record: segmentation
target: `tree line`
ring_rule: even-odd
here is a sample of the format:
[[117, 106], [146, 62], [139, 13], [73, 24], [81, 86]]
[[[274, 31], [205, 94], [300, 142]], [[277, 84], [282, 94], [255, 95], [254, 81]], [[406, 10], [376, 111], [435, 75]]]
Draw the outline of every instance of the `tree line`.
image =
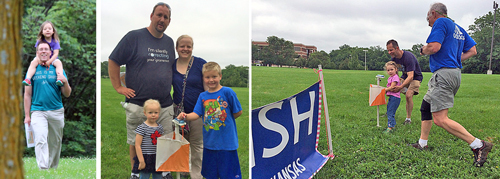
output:
[[[364, 47], [352, 47], [346, 44], [339, 47], [339, 49], [329, 51], [329, 53], [322, 50], [310, 54], [307, 59], [299, 56], [294, 53], [293, 42], [274, 36], [268, 36], [266, 42], [270, 45], [262, 48], [252, 44], [252, 61], [261, 61], [263, 65], [294, 66], [301, 68], [317, 68], [320, 63], [324, 69], [353, 70], [361, 70], [365, 69], [365, 52], [366, 54], [366, 66], [367, 70], [382, 70], [385, 63], [391, 59], [385, 47], [378, 46]], [[476, 41], [477, 55], [463, 62], [462, 73], [486, 73], [489, 68], [489, 62], [493, 22], [493, 11], [487, 14], [475, 19], [474, 24], [469, 26], [468, 31], [469, 35]], [[496, 28], [494, 36], [494, 46], [492, 56], [491, 69], [495, 75], [500, 73], [500, 23], [497, 19], [495, 25]], [[420, 49], [424, 44], [414, 44], [411, 49], [401, 49], [412, 52], [416, 57], [423, 72], [430, 72], [429, 63], [429, 56], [420, 55]], [[498, 14], [500, 10], [496, 10]]]

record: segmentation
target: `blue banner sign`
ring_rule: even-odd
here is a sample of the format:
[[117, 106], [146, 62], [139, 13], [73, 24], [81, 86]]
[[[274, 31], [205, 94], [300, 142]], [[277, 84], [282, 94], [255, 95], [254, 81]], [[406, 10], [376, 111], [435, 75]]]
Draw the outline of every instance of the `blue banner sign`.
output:
[[292, 179], [311, 178], [327, 161], [328, 157], [321, 154], [316, 150], [317, 137], [319, 133], [318, 123], [319, 89], [319, 82], [301, 92], [286, 99], [252, 110], [252, 145], [253, 149], [252, 166], [252, 178], [259, 179]]

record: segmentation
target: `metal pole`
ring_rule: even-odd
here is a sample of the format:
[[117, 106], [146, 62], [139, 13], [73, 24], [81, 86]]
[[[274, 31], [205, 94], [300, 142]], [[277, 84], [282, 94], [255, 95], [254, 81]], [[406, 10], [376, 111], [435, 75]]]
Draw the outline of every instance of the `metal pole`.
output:
[[318, 65], [319, 73], [321, 81], [321, 87], [323, 88], [322, 93], [323, 101], [324, 105], [323, 107], [325, 116], [326, 124], [326, 130], [328, 135], [329, 149], [329, 156], [330, 156], [332, 160], [334, 156], [333, 153], [333, 148], [331, 134], [330, 124], [330, 120], [329, 116], [327, 100], [326, 95], [326, 89], [324, 85], [324, 80], [322, 70], [322, 66], [320, 65]]
[[[377, 105], [377, 127], [381, 127], [379, 124], [379, 106], [381, 105]], [[377, 86], [380, 86], [380, 80], [382, 79], [378, 78], [377, 79]]]
[[489, 70], [488, 69], [487, 74], [491, 75], [492, 73], [491, 65], [492, 63], [492, 57], [494, 41], [494, 33], [495, 27], [496, 11], [497, 7], [498, 9], [498, 4], [494, 1], [493, 5], [494, 13], [494, 18], [492, 30], [492, 37], [491, 44], [490, 55]]

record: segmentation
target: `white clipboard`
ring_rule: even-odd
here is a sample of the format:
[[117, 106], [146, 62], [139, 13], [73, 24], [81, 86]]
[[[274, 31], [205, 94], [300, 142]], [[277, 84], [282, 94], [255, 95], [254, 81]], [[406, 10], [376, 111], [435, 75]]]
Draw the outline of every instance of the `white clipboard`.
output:
[[25, 123], [25, 127], [26, 137], [27, 146], [28, 148], [36, 146], [35, 145], [34, 134], [32, 126], [27, 124], [28, 123]]

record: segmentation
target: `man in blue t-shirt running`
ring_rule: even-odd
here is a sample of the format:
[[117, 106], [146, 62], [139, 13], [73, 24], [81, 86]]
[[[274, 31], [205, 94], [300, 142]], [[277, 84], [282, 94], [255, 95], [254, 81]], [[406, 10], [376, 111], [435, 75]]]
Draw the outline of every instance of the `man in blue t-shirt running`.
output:
[[[57, 168], [60, 156], [62, 144], [64, 121], [64, 110], [61, 97], [61, 94], [66, 97], [70, 96], [72, 90], [63, 71], [64, 74], [56, 74], [55, 67], [51, 65], [49, 68], [39, 65], [38, 64], [36, 72], [31, 79], [31, 86], [25, 86], [24, 101], [25, 122], [33, 128], [35, 144], [35, 154], [38, 167], [43, 170], [51, 168]], [[40, 42], [36, 49], [37, 56], [43, 63], [50, 59], [51, 52], [49, 44], [45, 42]], [[63, 86], [56, 85], [56, 80], [60, 80], [63, 82]]]
[[430, 69], [433, 74], [428, 83], [429, 89], [425, 95], [420, 109], [422, 118], [421, 135], [418, 143], [410, 144], [413, 148], [424, 149], [428, 148], [427, 143], [428, 138], [432, 124], [432, 120], [434, 117], [434, 123], [445, 130], [468, 143], [474, 154], [474, 160], [473, 164], [477, 167], [481, 167], [487, 161], [487, 156], [493, 145], [489, 143], [474, 137], [460, 124], [448, 118], [448, 110], [454, 105], [454, 97], [458, 90], [461, 82], [461, 75], [462, 61], [467, 59], [477, 54], [476, 47], [476, 42], [468, 35], [466, 31], [451, 20], [447, 15], [447, 9], [445, 5], [441, 3], [434, 3], [428, 12], [427, 19], [432, 30], [427, 40], [427, 44], [420, 49], [422, 55], [430, 55], [429, 61], [430, 65]]

